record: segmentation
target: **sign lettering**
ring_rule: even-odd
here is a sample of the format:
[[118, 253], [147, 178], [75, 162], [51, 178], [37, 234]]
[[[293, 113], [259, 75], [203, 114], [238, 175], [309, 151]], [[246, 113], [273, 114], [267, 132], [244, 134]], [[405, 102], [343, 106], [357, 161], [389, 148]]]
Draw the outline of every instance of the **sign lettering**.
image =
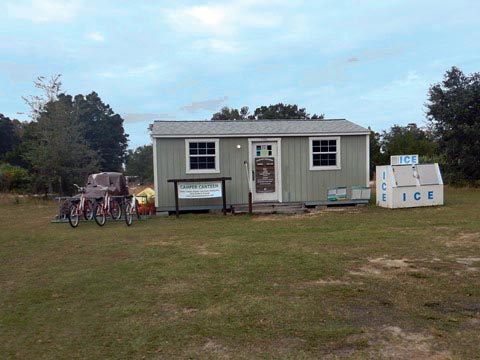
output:
[[382, 177], [383, 181], [381, 185], [382, 193], [381, 200], [384, 202], [386, 202], [386, 192], [387, 188], [386, 179], [386, 172], [384, 169], [382, 172]]
[[209, 198], [213, 198], [222, 197], [222, 182], [207, 182], [203, 183], [178, 183], [178, 199], [190, 199]]
[[266, 157], [262, 158], [255, 158], [255, 170], [256, 176], [255, 183], [256, 187], [255, 189], [257, 193], [273, 193], [276, 191], [275, 186], [275, 159], [272, 157]]
[[393, 155], [395, 156], [391, 156], [391, 165], [415, 165], [419, 163], [419, 160], [418, 155]]

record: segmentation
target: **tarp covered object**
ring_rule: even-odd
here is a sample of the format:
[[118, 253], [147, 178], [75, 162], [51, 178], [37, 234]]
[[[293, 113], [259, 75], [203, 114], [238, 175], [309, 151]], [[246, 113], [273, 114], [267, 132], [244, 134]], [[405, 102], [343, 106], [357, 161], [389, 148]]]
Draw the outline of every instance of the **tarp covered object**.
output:
[[155, 192], [152, 188], [148, 187], [135, 195], [137, 195], [137, 199], [139, 204], [143, 205], [150, 204], [148, 205], [154, 204], [155, 198]]
[[103, 187], [107, 187], [110, 194], [114, 196], [123, 196], [129, 194], [125, 176], [121, 173], [115, 172], [104, 172], [100, 173], [94, 174], [89, 175], [86, 186], [85, 185], [86, 190], [85, 197], [97, 197], [104, 196], [106, 191]]

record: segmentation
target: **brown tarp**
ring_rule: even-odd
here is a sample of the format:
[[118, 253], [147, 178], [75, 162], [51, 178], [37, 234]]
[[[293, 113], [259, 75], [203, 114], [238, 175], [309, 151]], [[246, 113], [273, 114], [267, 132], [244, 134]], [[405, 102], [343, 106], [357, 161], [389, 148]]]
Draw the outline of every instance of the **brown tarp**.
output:
[[86, 191], [85, 196], [90, 198], [104, 196], [106, 191], [105, 186], [111, 195], [116, 196], [128, 195], [128, 189], [125, 176], [121, 173], [115, 172], [103, 172], [101, 173], [93, 174], [89, 175], [86, 186], [85, 185]]
[[[99, 198], [105, 196], [106, 190], [113, 196], [124, 196], [129, 194], [126, 178], [122, 173], [114, 172], [102, 172], [104, 173], [93, 174], [89, 175], [85, 189], [85, 196], [90, 199]], [[60, 212], [61, 216], [65, 216], [69, 212], [69, 208], [71, 203], [71, 199], [66, 199], [62, 205]], [[79, 198], [82, 194], [78, 194], [72, 197], [75, 198]], [[106, 186], [108, 189], [104, 189]]]

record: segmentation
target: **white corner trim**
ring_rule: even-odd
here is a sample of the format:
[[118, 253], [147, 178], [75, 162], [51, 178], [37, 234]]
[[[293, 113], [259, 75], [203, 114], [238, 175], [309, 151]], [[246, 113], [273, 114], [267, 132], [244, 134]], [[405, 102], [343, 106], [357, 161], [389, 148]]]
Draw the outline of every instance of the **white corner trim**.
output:
[[[317, 137], [309, 137], [309, 170], [312, 171], [338, 170], [341, 170], [341, 140], [340, 136], [335, 137], [319, 136]], [[316, 140], [337, 140], [337, 146], [336, 159], [337, 165], [335, 166], [313, 166], [313, 155], [312, 142]]]
[[[219, 152], [219, 139], [213, 139], [197, 138], [193, 139], [187, 138], [185, 141], [185, 164], [186, 174], [215, 174], [220, 173], [220, 163], [219, 159], [220, 155]], [[190, 162], [189, 155], [189, 144], [192, 142], [215, 142], [215, 169], [189, 169]]]
[[366, 185], [364, 186], [369, 187], [370, 181], [370, 135], [366, 135]]
[[155, 194], [158, 194], [154, 198], [155, 203], [155, 207], [159, 207], [159, 195], [158, 197], [159, 192], [158, 173], [158, 167], [157, 160], [158, 162], [157, 149], [157, 139], [153, 138], [152, 140], [153, 146], [153, 160], [154, 180], [154, 186]]

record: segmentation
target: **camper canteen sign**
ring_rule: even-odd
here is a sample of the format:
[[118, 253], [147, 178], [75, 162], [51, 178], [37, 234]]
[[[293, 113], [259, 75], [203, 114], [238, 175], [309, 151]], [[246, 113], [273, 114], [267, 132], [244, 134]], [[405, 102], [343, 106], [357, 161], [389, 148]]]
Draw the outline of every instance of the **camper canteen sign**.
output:
[[178, 199], [192, 199], [209, 198], [213, 198], [222, 197], [222, 182], [197, 182], [193, 183], [178, 183]]

